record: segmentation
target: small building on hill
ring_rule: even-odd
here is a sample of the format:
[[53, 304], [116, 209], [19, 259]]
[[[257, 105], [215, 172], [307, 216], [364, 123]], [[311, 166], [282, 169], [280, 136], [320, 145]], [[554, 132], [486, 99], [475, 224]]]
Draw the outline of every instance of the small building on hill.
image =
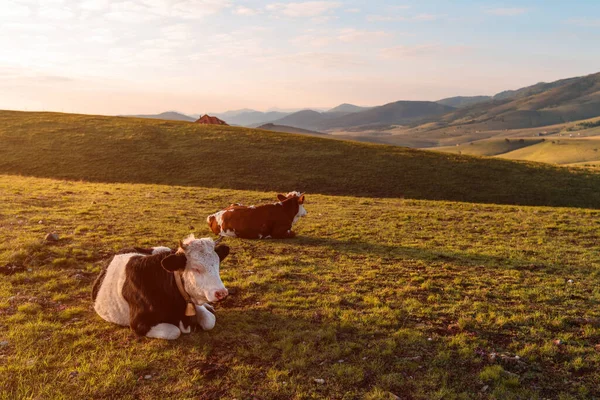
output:
[[222, 125], [228, 125], [226, 122], [214, 116], [210, 116], [206, 114], [205, 114], [196, 121], [194, 122], [197, 123], [201, 124]]

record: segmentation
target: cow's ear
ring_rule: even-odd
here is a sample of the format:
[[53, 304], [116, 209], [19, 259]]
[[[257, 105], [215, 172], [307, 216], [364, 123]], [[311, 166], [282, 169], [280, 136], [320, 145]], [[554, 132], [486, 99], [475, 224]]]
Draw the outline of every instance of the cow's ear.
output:
[[168, 256], [161, 261], [161, 264], [164, 269], [170, 272], [186, 269], [185, 268], [187, 261], [186, 257], [184, 253], [176, 253]]
[[282, 194], [278, 194], [277, 197], [278, 200], [280, 201], [284, 201], [288, 198]]
[[305, 199], [305, 196], [303, 195], [301, 195], [298, 200], [299, 205], [300, 204], [303, 204]]
[[219, 257], [220, 261], [223, 261], [228, 255], [230, 251], [230, 250], [229, 246], [225, 245], [220, 245], [215, 248], [215, 251]]

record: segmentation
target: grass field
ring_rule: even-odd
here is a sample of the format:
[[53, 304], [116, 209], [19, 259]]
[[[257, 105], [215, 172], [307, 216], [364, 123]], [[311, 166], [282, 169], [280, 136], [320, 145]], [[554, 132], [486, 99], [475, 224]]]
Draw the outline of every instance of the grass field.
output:
[[[130, 330], [104, 322], [91, 310], [90, 291], [94, 276], [117, 248], [134, 245], [171, 245], [192, 231], [201, 236], [209, 235], [204, 219], [207, 214], [234, 201], [252, 202], [271, 201], [276, 193], [137, 184], [98, 184], [0, 175], [0, 270], [5, 274], [0, 281], [0, 383], [2, 399], [90, 398], [387, 399], [394, 393], [404, 399], [588, 399], [600, 396], [600, 253], [597, 241], [600, 212], [584, 209], [482, 205], [452, 202], [308, 195], [308, 216], [299, 222], [296, 239], [284, 241], [248, 241], [226, 238], [233, 251], [222, 267], [223, 281], [233, 292], [217, 309], [217, 325], [214, 331], [193, 333], [173, 342], [137, 338]], [[43, 243], [44, 235], [53, 230], [61, 236], [58, 244]], [[6, 265], [16, 267], [11, 275]]]
[[600, 175], [583, 170], [571, 170], [548, 165], [469, 157], [390, 146], [366, 144], [242, 128], [199, 125], [183, 122], [51, 113], [0, 112], [0, 173], [76, 180], [200, 186], [227, 189], [270, 191], [286, 191], [293, 187], [313, 193], [367, 197], [385, 197], [509, 204], [588, 207], [600, 207]]
[[507, 153], [537, 144], [543, 141], [540, 139], [507, 139], [490, 139], [471, 142], [456, 146], [434, 148], [434, 150], [460, 154], [480, 156], [495, 156]]
[[600, 160], [600, 139], [596, 138], [584, 139], [561, 138], [556, 138], [548, 139], [541, 143], [500, 155], [501, 158], [514, 159], [526, 159], [532, 161], [545, 162], [559, 164], [592, 163]]
[[[600, 217], [600, 174], [593, 171], [331, 140], [237, 128], [203, 127], [187, 123], [65, 114], [0, 112], [0, 325], [0, 399], [108, 398], [291, 399], [468, 399], [585, 399], [600, 398], [600, 249], [597, 241]], [[118, 248], [133, 246], [173, 245], [190, 233], [208, 237], [205, 216], [235, 201], [247, 204], [274, 201], [276, 191], [307, 190], [308, 216], [298, 223], [296, 239], [256, 241], [225, 238], [232, 251], [221, 267], [222, 279], [232, 294], [217, 307], [217, 326], [213, 331], [188, 334], [173, 343], [136, 337], [130, 330], [104, 322], [93, 312], [90, 296], [93, 279]], [[48, 232], [56, 232], [61, 239], [55, 243], [42, 240]]]

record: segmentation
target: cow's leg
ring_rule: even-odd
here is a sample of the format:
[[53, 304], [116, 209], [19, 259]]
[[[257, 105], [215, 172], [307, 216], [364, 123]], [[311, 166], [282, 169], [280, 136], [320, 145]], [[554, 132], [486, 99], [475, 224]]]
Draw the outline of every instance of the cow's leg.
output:
[[172, 324], [166, 323], [161, 323], [154, 326], [147, 332], [146, 336], [152, 338], [171, 340], [177, 339], [181, 333], [180, 329], [176, 326]]
[[199, 324], [203, 330], [209, 330], [213, 329], [216, 323], [216, 317], [209, 309], [214, 311], [211, 305], [206, 304], [199, 306], [195, 306], [197, 314], [197, 320]]
[[275, 227], [272, 232], [272, 238], [280, 239], [287, 238], [293, 238], [297, 235], [291, 230], [291, 226], [287, 227], [288, 226], [284, 226], [282, 227]]

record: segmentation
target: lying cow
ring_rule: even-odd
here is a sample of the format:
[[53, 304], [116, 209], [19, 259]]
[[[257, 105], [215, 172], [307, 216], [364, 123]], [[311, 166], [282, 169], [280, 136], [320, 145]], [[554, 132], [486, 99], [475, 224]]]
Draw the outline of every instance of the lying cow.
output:
[[235, 204], [207, 217], [207, 222], [212, 232], [218, 235], [251, 239], [274, 238], [292, 238], [296, 236], [292, 229], [292, 225], [297, 222], [299, 218], [307, 215], [304, 205], [305, 196], [297, 192], [290, 192], [286, 196], [279, 194], [277, 203], [254, 206], [246, 206]]
[[129, 327], [138, 335], [171, 340], [179, 337], [181, 333], [190, 333], [194, 318], [203, 329], [208, 330], [214, 327], [216, 319], [208, 302], [216, 302], [224, 299], [229, 294], [221, 280], [219, 273], [220, 262], [229, 254], [229, 247], [209, 238], [197, 239], [191, 235], [181, 243], [177, 252], [165, 247], [149, 249], [134, 248], [132, 252], [116, 255], [95, 281], [92, 292], [95, 311], [106, 321]]

